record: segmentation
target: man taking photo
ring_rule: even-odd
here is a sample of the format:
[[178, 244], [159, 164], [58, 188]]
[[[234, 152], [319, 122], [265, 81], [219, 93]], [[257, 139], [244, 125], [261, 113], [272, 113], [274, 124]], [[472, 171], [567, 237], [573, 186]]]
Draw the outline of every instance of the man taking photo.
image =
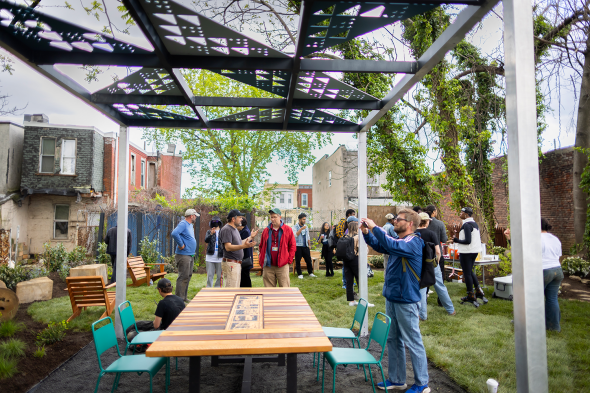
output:
[[233, 209], [228, 213], [227, 223], [220, 231], [219, 236], [220, 240], [224, 247], [223, 257], [221, 265], [222, 269], [224, 287], [239, 288], [241, 280], [241, 264], [244, 257], [244, 249], [251, 248], [255, 245], [253, 238], [257, 235], [257, 230], [247, 238], [242, 240], [237, 227], [241, 226], [242, 220], [246, 215], [237, 209]]
[[298, 217], [298, 223], [294, 227], [296, 239], [296, 250], [295, 259], [297, 275], [299, 279], [303, 279], [300, 263], [302, 258], [304, 259], [306, 264], [308, 273], [310, 277], [317, 277], [313, 273], [313, 266], [310, 254], [310, 239], [309, 230], [306, 224], [306, 220], [307, 216], [306, 213], [301, 213]]

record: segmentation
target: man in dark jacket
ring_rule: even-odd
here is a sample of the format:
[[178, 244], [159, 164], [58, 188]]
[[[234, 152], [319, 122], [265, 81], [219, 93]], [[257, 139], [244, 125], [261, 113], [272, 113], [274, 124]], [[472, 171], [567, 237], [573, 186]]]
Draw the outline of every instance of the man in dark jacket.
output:
[[386, 299], [386, 313], [391, 319], [391, 325], [387, 342], [389, 363], [388, 368], [388, 378], [385, 382], [379, 383], [378, 387], [385, 390], [396, 389], [402, 390], [406, 388], [406, 361], [405, 346], [409, 348], [414, 374], [415, 384], [406, 392], [419, 393], [431, 392], [428, 386], [428, 378], [427, 359], [419, 327], [419, 307], [417, 303], [421, 300], [419, 280], [403, 263], [407, 263], [420, 278], [422, 270], [422, 252], [424, 244], [419, 233], [414, 233], [420, 222], [420, 218], [416, 212], [408, 209], [402, 209], [397, 215], [394, 228], [399, 237], [397, 240], [387, 235], [384, 230], [376, 225], [372, 220], [365, 218], [361, 220], [365, 242], [377, 252], [389, 254], [389, 259], [383, 289], [383, 295]]
[[[437, 219], [437, 208], [433, 205], [429, 205], [425, 208], [425, 212], [430, 216], [431, 220], [428, 229], [436, 233], [441, 243], [446, 244], [448, 240], [446, 228], [445, 224], [441, 220]], [[445, 273], [444, 270], [444, 259], [441, 254], [441, 258], [439, 264], [443, 278]]]
[[278, 281], [279, 287], [290, 287], [289, 266], [293, 261], [296, 251], [296, 240], [292, 229], [288, 226], [284, 224], [281, 218], [281, 211], [277, 208], [269, 210], [271, 222], [267, 228], [263, 231], [259, 248], [259, 263], [263, 270], [263, 281], [265, 287], [276, 287]]
[[[108, 230], [104, 241], [107, 246], [107, 253], [111, 259], [113, 272], [109, 284], [116, 282], [116, 277], [117, 245], [117, 227], [115, 226]], [[125, 256], [129, 255], [129, 250], [132, 240], [131, 230], [127, 229], [127, 242], [125, 246]]]

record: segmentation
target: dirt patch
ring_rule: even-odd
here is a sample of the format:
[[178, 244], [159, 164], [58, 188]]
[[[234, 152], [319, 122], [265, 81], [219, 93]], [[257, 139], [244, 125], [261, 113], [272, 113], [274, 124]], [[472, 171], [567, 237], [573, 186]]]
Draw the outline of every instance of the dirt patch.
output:
[[68, 294], [68, 292], [64, 289], [67, 289], [67, 285], [65, 281], [61, 279], [61, 278], [57, 272], [53, 272], [48, 275], [48, 276], [53, 282], [53, 287], [52, 298], [57, 298], [65, 296], [69, 295]]
[[562, 283], [561, 291], [559, 297], [564, 299], [573, 300], [578, 300], [588, 302], [590, 302], [590, 286], [579, 281], [573, 279], [569, 277], [565, 277]]

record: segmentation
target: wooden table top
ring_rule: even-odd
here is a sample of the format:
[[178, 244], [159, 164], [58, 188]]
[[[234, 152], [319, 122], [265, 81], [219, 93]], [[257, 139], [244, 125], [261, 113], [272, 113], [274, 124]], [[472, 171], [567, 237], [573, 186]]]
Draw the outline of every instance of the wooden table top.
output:
[[[271, 354], [292, 353], [326, 352], [332, 350], [332, 345], [310, 307], [298, 288], [203, 288], [184, 309], [175, 320], [146, 351], [146, 357], [180, 357], [195, 356]], [[257, 303], [262, 305], [262, 328], [230, 328], [234, 326], [248, 326], [248, 321], [237, 325], [228, 322], [230, 318], [236, 318], [236, 314], [241, 315], [255, 315], [258, 309]], [[245, 310], [252, 306], [254, 311]], [[250, 317], [241, 316], [242, 320]], [[235, 311], [240, 308], [246, 311]]]

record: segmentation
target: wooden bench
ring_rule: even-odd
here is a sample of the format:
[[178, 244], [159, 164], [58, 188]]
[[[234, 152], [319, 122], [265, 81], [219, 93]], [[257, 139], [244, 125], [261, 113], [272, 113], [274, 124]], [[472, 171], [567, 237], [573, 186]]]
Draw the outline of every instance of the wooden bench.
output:
[[[155, 281], [159, 279], [164, 277], [167, 273], [163, 271], [164, 264], [146, 264], [143, 260], [141, 256], [135, 257], [127, 257], [127, 266], [132, 282], [130, 286], [138, 287], [145, 283], [148, 286], [150, 286], [150, 280]], [[153, 265], [159, 265], [160, 272], [152, 273], [151, 270]]]
[[[312, 260], [313, 268], [314, 272], [319, 270], [319, 260], [321, 259], [320, 254], [319, 252], [312, 251], [310, 254]], [[300, 264], [302, 270], [307, 269], [307, 265], [303, 258], [302, 257]], [[292, 265], [292, 273], [296, 275], [296, 263], [294, 258]]]
[[261, 276], [262, 274], [262, 268], [259, 263], [259, 254], [257, 253], [253, 253], [253, 266], [250, 271], [251, 272], [257, 272], [256, 276]]
[[107, 292], [107, 289], [115, 287], [117, 283], [105, 286], [102, 276], [79, 276], [77, 277], [67, 277], [66, 281], [72, 307], [73, 315], [66, 321], [69, 322], [79, 316], [82, 311], [88, 307], [98, 306], [102, 306], [106, 307], [106, 311], [102, 314], [100, 318], [104, 318], [112, 313], [115, 307], [115, 298], [116, 292]]

